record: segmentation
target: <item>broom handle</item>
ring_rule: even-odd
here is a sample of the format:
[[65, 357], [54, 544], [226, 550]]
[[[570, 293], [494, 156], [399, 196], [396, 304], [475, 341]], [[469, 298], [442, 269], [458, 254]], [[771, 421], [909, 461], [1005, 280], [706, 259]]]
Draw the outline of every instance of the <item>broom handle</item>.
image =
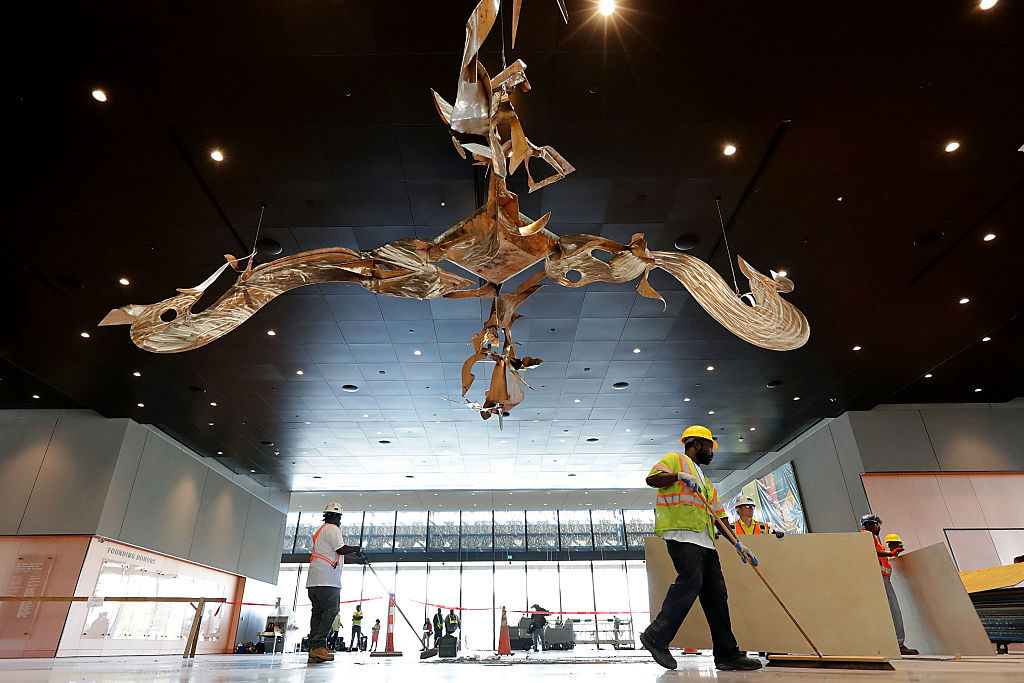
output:
[[[401, 615], [403, 619], [415, 633], [418, 641], [421, 636], [421, 631], [416, 629], [408, 619], [397, 603], [397, 600], [392, 600], [392, 603]], [[390, 596], [393, 594], [376, 573], [373, 567], [370, 563], [369, 560], [364, 557], [365, 563], [377, 580], [389, 595]]]
[[[795, 617], [755, 564], [748, 559], [746, 563], [752, 568], [788, 616], [819, 658], [823, 656], [821, 652], [801, 626]], [[734, 546], [738, 544], [738, 540], [731, 529], [720, 519], [715, 515], [709, 503], [699, 488], [696, 492], [698, 496], [704, 504], [714, 522], [727, 538]]]

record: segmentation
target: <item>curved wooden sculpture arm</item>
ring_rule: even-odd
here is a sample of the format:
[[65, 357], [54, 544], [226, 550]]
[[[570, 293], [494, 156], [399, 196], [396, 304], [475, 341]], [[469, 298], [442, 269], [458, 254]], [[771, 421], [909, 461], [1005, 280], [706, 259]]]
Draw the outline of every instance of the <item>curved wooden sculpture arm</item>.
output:
[[[343, 248], [329, 248], [304, 252], [279, 259], [242, 271], [233, 285], [210, 307], [198, 313], [190, 312], [214, 278], [209, 279], [196, 288], [178, 290], [179, 294], [157, 303], [148, 305], [132, 304], [111, 311], [99, 324], [104, 325], [130, 324], [132, 341], [142, 349], [156, 353], [176, 353], [199, 348], [231, 332], [277, 296], [301, 286], [330, 282], [354, 282], [375, 293], [421, 299], [437, 298], [470, 285], [471, 281], [448, 272], [428, 262], [427, 245], [411, 240], [398, 240], [370, 252], [358, 252]], [[229, 264], [238, 261], [229, 255]]]
[[[748, 278], [756, 305], [748, 306], [708, 264], [690, 255], [647, 250], [642, 234], [633, 235], [632, 245], [627, 246], [597, 236], [582, 234], [562, 237], [559, 241], [559, 253], [546, 259], [545, 269], [550, 279], [564, 286], [577, 287], [596, 281], [625, 282], [642, 277], [638, 287], [639, 293], [650, 298], [664, 299], [646, 282], [651, 268], [658, 267], [672, 274], [711, 316], [735, 335], [754, 345], [771, 350], [791, 350], [803, 346], [809, 338], [810, 328], [806, 317], [793, 305], [781, 298], [779, 293], [793, 291], [793, 281], [780, 276], [768, 277], [755, 270], [741, 258], [737, 258], [740, 268]], [[613, 256], [606, 262], [592, 255], [595, 250], [609, 252]], [[578, 281], [568, 278], [571, 271], [579, 274]]]

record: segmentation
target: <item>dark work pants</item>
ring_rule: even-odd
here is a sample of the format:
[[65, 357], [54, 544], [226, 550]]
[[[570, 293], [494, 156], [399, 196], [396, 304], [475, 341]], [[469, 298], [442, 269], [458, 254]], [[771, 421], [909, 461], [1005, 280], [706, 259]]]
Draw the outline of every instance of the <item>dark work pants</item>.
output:
[[326, 639], [332, 628], [333, 622], [340, 610], [340, 587], [315, 586], [306, 588], [311, 604], [310, 634], [308, 640], [308, 646], [310, 650], [320, 647], [326, 647]]
[[350, 651], [358, 651], [360, 648], [361, 625], [353, 624], [351, 628], [351, 636]]
[[438, 649], [440, 640], [442, 637], [442, 630], [435, 627], [434, 632], [434, 649]]
[[667, 647], [676, 634], [694, 602], [699, 597], [712, 637], [715, 661], [729, 660], [739, 654], [736, 640], [732, 632], [727, 600], [727, 591], [717, 551], [693, 544], [668, 540], [666, 545], [677, 574], [675, 582], [669, 587], [660, 612], [647, 629], [648, 633], [658, 645]]

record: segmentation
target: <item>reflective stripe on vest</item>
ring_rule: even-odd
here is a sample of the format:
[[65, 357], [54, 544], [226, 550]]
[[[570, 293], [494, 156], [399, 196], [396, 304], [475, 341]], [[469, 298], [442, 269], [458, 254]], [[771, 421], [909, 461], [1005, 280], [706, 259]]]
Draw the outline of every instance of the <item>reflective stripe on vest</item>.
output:
[[[892, 572], [892, 568], [888, 557], [884, 557], [878, 556], [878, 560], [881, 567], [882, 574], [887, 577], [891, 577]], [[872, 534], [875, 546], [876, 552], [889, 552], [888, 548], [882, 545], [877, 535]], [[873, 533], [862, 528], [861, 533]]]
[[333, 561], [327, 557], [316, 552], [316, 541], [319, 534], [328, 524], [324, 523], [313, 536], [311, 558], [310, 563], [314, 559], [320, 559], [328, 563], [333, 568], [337, 568], [341, 555], [336, 552], [336, 557]]
[[753, 530], [748, 532], [742, 524], [742, 520], [738, 519], [734, 524], [734, 530], [737, 535], [753, 535], [767, 533], [762, 531], [761, 523], [754, 520], [753, 523]]

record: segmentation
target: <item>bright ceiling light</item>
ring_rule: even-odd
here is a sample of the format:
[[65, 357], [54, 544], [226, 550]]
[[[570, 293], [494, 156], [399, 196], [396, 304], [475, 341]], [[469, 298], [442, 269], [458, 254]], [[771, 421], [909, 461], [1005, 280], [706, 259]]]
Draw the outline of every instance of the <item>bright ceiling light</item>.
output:
[[756, 427], [750, 427], [750, 431], [756, 431]]
[[33, 394], [32, 397], [34, 399], [40, 399], [40, 396], [37, 394]]
[[214, 423], [209, 421], [208, 426], [214, 426]]
[[997, 236], [993, 233], [988, 233], [983, 237], [983, 241], [989, 242], [990, 241], [994, 240]]
[[615, 8], [615, 0], [600, 0], [598, 8], [600, 13], [605, 16], [610, 16], [614, 12]]
[[691, 401], [690, 397], [686, 397], [683, 399], [685, 403]]
[[216, 402], [210, 402], [209, 406], [216, 407], [218, 404]]
[[81, 337], [86, 339], [90, 338], [90, 334], [87, 332], [84, 331], [80, 333], [80, 335]]
[[932, 373], [928, 373], [924, 375], [924, 378], [932, 378], [933, 376], [933, 374]]
[[144, 403], [139, 402], [141, 403], [137, 403], [137, 407], [141, 408], [145, 407], [144, 404]]
[[970, 298], [964, 297], [960, 299], [958, 303], [962, 305], [970, 302]]
[[250, 472], [251, 473], [255, 473], [256, 471], [255, 469], [251, 469]]
[[305, 421], [304, 424], [309, 425], [311, 425], [311, 421]]
[[793, 400], [795, 401], [799, 401], [800, 399], [800, 397], [798, 396], [794, 396]]
[[130, 282], [127, 278], [122, 277], [117, 281], [123, 286], [127, 286], [131, 283]]
[[730, 156], [735, 154], [737, 150], [735, 146], [731, 144], [727, 144], [723, 149], [723, 155]]
[[136, 377], [141, 377], [141, 372], [137, 371], [135, 371], [131, 374]]
[[788, 271], [784, 270], [778, 270], [780, 271], [776, 271], [777, 275], [784, 277], [788, 276]]
[[422, 351], [418, 349], [417, 349], [413, 351], [413, 355], [417, 356], [421, 356], [422, 355]]
[[630, 428], [626, 428], [625, 431], [626, 432], [628, 433], [632, 431], [631, 430]]
[[[97, 101], [102, 102], [106, 102], [108, 98], [104, 90], [100, 89], [95, 89], [91, 91], [92, 97]], [[987, 9], [986, 7], [982, 9]]]
[[574, 399], [574, 403], [579, 403], [582, 401], [579, 399]]
[[708, 413], [710, 415], [714, 415], [715, 413], [715, 411], [713, 410], [709, 410]]
[[858, 351], [862, 350], [862, 347], [860, 345], [856, 345], [851, 349], [854, 351]]
[[956, 141], [950, 141], [945, 147], [945, 152], [949, 153], [953, 152], [959, 149], [960, 143]]
[[976, 393], [980, 392], [983, 390], [980, 388], [975, 388], [974, 391]]
[[641, 353], [641, 349], [639, 347], [635, 347], [632, 352], [635, 354], [637, 354]]
[[304, 371], [300, 369], [296, 371], [296, 375], [304, 375]]
[[224, 155], [220, 150], [216, 149], [210, 152], [210, 157], [215, 161], [220, 162], [224, 160]]
[[981, 341], [983, 342], [987, 342], [991, 340], [991, 337], [989, 336], [984, 336]]
[[710, 365], [706, 367], [707, 371], [714, 371], [714, 369], [715, 369], [713, 365]]
[[276, 332], [275, 331], [271, 329], [266, 332], [268, 336], [275, 336], [276, 334]]
[[838, 201], [836, 202], [842, 202], [843, 200], [843, 196], [837, 196], [836, 200]]
[[223, 455], [223, 451], [217, 451], [218, 456], [219, 455]]
[[978, 7], [982, 10], [987, 10], [993, 8], [997, 4], [998, 0], [981, 0]]
[[367, 414], [363, 414], [362, 416], [363, 418], [367, 418], [370, 416]]

